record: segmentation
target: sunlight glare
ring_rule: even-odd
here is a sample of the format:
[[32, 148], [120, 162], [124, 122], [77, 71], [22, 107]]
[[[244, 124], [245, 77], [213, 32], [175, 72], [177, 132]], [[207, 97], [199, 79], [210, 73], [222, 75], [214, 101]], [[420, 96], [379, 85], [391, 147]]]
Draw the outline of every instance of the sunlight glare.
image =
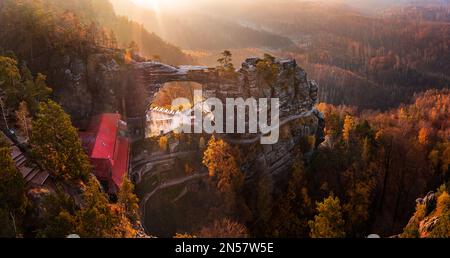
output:
[[147, 8], [152, 9], [155, 11], [159, 11], [160, 7], [170, 7], [175, 5], [179, 0], [131, 0], [131, 1], [140, 6]]

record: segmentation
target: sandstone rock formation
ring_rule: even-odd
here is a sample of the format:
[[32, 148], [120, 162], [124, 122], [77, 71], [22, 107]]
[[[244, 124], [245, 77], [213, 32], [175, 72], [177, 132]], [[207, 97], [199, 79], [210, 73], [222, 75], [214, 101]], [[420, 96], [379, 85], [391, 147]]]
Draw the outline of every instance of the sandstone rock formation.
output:
[[317, 97], [318, 87], [316, 83], [307, 79], [306, 72], [296, 64], [296, 60], [279, 60], [274, 63], [277, 68], [276, 80], [268, 82], [265, 78], [264, 72], [257, 69], [257, 63], [262, 60], [258, 58], [249, 58], [243, 63], [241, 68], [234, 74], [221, 73], [219, 69], [196, 66], [185, 66], [175, 67], [155, 62], [137, 62], [133, 64], [135, 83], [139, 84], [143, 84], [150, 99], [166, 82], [177, 81], [190, 81], [199, 83], [203, 85], [204, 97], [216, 97], [225, 102], [225, 98], [280, 98], [280, 117], [281, 119], [307, 111], [311, 111], [317, 102]]
[[[274, 80], [268, 81], [265, 72], [258, 68], [258, 62], [263, 61], [258, 58], [248, 58], [235, 73], [224, 73], [219, 69], [196, 66], [187, 66], [175, 67], [155, 62], [137, 62], [133, 64], [133, 79], [138, 88], [144, 88], [147, 93], [147, 101], [151, 100], [153, 96], [166, 82], [177, 81], [190, 81], [202, 84], [204, 97], [215, 97], [221, 99], [225, 103], [225, 98], [279, 98], [280, 104], [280, 119], [282, 136], [279, 142], [273, 145], [259, 146], [258, 136], [249, 134], [225, 135], [227, 141], [240, 145], [244, 148], [254, 149], [250, 152], [255, 154], [245, 166], [248, 171], [277, 174], [291, 170], [294, 158], [293, 150], [305, 137], [312, 136], [317, 147], [323, 140], [323, 134], [324, 122], [322, 114], [314, 108], [317, 101], [318, 84], [308, 79], [305, 71], [297, 65], [296, 60], [274, 60], [275, 73]], [[128, 115], [135, 117], [146, 111], [128, 107]], [[252, 176], [251, 172], [247, 174], [248, 178]], [[148, 107], [144, 104], [141, 108]]]
[[257, 136], [249, 134], [230, 135], [224, 136], [230, 142], [242, 145], [246, 148], [256, 149], [253, 161], [245, 165], [249, 171], [263, 171], [270, 174], [277, 174], [290, 169], [294, 160], [293, 149], [306, 137], [313, 137], [316, 145], [323, 141], [324, 120], [321, 113], [314, 108], [318, 100], [318, 86], [314, 81], [308, 80], [306, 72], [298, 66], [295, 60], [274, 60], [275, 73], [271, 80], [267, 80], [267, 72], [258, 68], [259, 58], [248, 58], [235, 73], [225, 73], [219, 69], [197, 66], [184, 66], [176, 67], [152, 61], [146, 61], [138, 57], [128, 58], [120, 51], [104, 49], [95, 51], [83, 58], [69, 55], [59, 58], [50, 64], [54, 73], [49, 76], [56, 100], [62, 104], [65, 109], [72, 117], [76, 125], [80, 127], [93, 115], [104, 112], [121, 112], [127, 120], [131, 133], [135, 140], [144, 137], [145, 116], [146, 111], [154, 96], [166, 82], [179, 81], [190, 81], [202, 84], [204, 97], [216, 97], [225, 102], [225, 98], [279, 98], [280, 103], [281, 139], [277, 144], [265, 146], [256, 146]]
[[[158, 91], [166, 82], [179, 81], [190, 81], [202, 84], [205, 97], [217, 97], [223, 101], [227, 98], [280, 98], [280, 121], [307, 112], [313, 113], [317, 120], [308, 126], [309, 134], [314, 134], [320, 126], [321, 116], [314, 108], [317, 101], [318, 85], [313, 81], [308, 80], [305, 71], [296, 64], [295, 60], [276, 60], [274, 64], [276, 68], [275, 79], [269, 82], [266, 78], [266, 74], [258, 69], [257, 64], [262, 60], [258, 58], [248, 58], [234, 74], [223, 73], [219, 69], [196, 66], [184, 66], [176, 67], [152, 61], [146, 61], [139, 57], [128, 58], [123, 51], [104, 49], [99, 49], [84, 57], [68, 54], [62, 55], [55, 55], [47, 70], [54, 71], [49, 75], [49, 83], [53, 87], [56, 100], [60, 103], [71, 116], [77, 126], [81, 126], [93, 115], [104, 112], [120, 112], [128, 119], [132, 129], [144, 125], [143, 121], [148, 105]], [[142, 137], [143, 130], [138, 130]]]
[[[273, 183], [281, 186], [287, 182], [287, 178], [298, 155], [299, 148], [304, 142], [312, 139], [311, 143], [320, 144], [323, 140], [324, 119], [322, 114], [314, 108], [317, 101], [318, 85], [313, 81], [308, 80], [306, 72], [298, 66], [295, 60], [277, 60], [273, 63], [274, 73], [271, 80], [267, 79], [267, 71], [261, 70], [257, 63], [263, 60], [256, 58], [248, 58], [236, 72], [225, 72], [219, 69], [197, 66], [184, 66], [176, 67], [156, 62], [134, 62], [124, 65], [122, 76], [123, 94], [124, 109], [120, 109], [127, 118], [128, 126], [138, 139], [143, 136], [144, 129], [139, 127], [145, 124], [142, 120], [154, 96], [166, 82], [183, 81], [200, 83], [203, 87], [204, 98], [215, 97], [225, 102], [225, 98], [279, 98], [280, 104], [280, 140], [274, 145], [261, 145], [257, 134], [243, 134], [219, 135], [227, 141], [238, 146], [246, 156], [241, 168], [244, 173], [249, 184], [255, 183], [258, 176], [264, 173], [273, 179]], [[165, 155], [146, 154], [142, 153], [133, 158], [131, 176], [135, 182], [145, 185], [146, 179], [157, 171], [165, 170], [170, 171], [177, 158], [184, 155], [201, 157], [201, 153], [194, 150], [195, 155], [188, 149], [173, 150], [169, 149]], [[149, 190], [141, 195], [141, 207], [144, 215], [149, 200], [152, 195], [160, 187], [156, 185], [153, 191]], [[182, 180], [191, 179], [187, 176], [183, 178], [174, 178], [174, 183], [180, 181], [185, 188], [190, 184]], [[141, 218], [147, 226], [147, 214]], [[197, 185], [201, 179], [196, 179], [192, 184]], [[299, 149], [305, 153], [311, 149]]]
[[93, 51], [93, 52], [84, 57], [77, 55], [68, 53], [63, 55], [55, 54], [50, 58], [51, 60], [46, 70], [51, 71], [48, 75], [49, 84], [54, 90], [54, 97], [72, 117], [73, 120], [77, 126], [82, 126], [84, 121], [89, 121], [90, 117], [96, 114], [104, 112], [113, 112], [120, 111], [120, 105], [121, 89], [123, 81], [122, 74], [126, 69], [122, 55], [112, 50]]
[[450, 198], [447, 192], [445, 191], [438, 193], [430, 192], [423, 198], [418, 198], [416, 201], [416, 211], [409, 221], [404, 230], [402, 237], [439, 238], [448, 236], [450, 212]]

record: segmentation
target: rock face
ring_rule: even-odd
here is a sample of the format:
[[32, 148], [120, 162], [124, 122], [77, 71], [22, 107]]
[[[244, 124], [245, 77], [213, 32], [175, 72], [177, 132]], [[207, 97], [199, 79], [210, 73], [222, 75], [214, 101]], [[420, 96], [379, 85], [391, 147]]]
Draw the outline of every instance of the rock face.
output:
[[318, 85], [313, 81], [308, 80], [305, 71], [297, 65], [295, 60], [278, 60], [273, 63], [276, 68], [275, 78], [269, 82], [266, 78], [266, 74], [258, 69], [256, 64], [262, 60], [258, 58], [249, 58], [242, 65], [242, 66], [235, 74], [223, 73], [216, 69], [198, 66], [185, 66], [175, 67], [155, 62], [137, 62], [133, 64], [134, 71], [133, 75], [134, 83], [143, 84], [150, 100], [153, 96], [166, 82], [179, 81], [189, 81], [199, 83], [203, 85], [203, 89], [204, 97], [215, 97], [221, 99], [224, 103], [226, 98], [279, 98], [280, 102], [280, 117], [281, 119], [308, 111], [312, 111], [315, 104], [317, 103]]
[[[198, 66], [182, 66], [176, 67], [152, 61], [144, 61], [140, 58], [127, 59], [123, 52], [116, 50], [102, 49], [93, 51], [84, 57], [68, 54], [62, 55], [58, 54], [53, 57], [46, 70], [53, 72], [49, 76], [49, 84], [53, 87], [55, 98], [72, 117], [77, 125], [94, 115], [104, 112], [120, 112], [128, 119], [144, 118], [148, 105], [165, 82], [182, 81], [196, 82], [202, 84], [204, 97], [216, 97], [225, 102], [225, 98], [279, 98], [280, 104], [280, 120], [288, 118], [306, 112], [314, 112], [317, 118], [321, 120], [320, 114], [314, 110], [318, 94], [318, 87], [316, 83], [307, 79], [305, 71], [297, 65], [295, 60], [276, 60], [273, 64], [275, 69], [273, 79], [267, 80], [267, 74], [259, 69], [257, 64], [262, 59], [250, 58], [243, 63], [241, 68], [232, 74], [222, 72], [217, 69]], [[310, 130], [311, 134], [318, 130]], [[138, 125], [143, 127], [144, 123]]]
[[426, 214], [428, 214], [432, 212], [436, 207], [436, 198], [435, 193], [431, 191], [432, 192], [427, 193], [427, 195], [423, 198], [419, 198], [416, 200], [416, 204], [419, 204], [424, 205]]
[[[431, 231], [432, 231], [439, 220], [439, 217], [432, 214], [433, 212], [436, 208], [437, 200], [436, 196], [434, 192], [429, 192], [424, 198], [420, 198], [415, 201], [419, 205], [423, 205], [424, 212], [425, 213], [421, 215], [425, 217], [421, 219], [418, 224], [418, 232], [420, 237], [427, 237]], [[410, 221], [412, 224], [414, 220]]]
[[[313, 81], [308, 80], [306, 72], [298, 66], [295, 60], [277, 60], [273, 61], [273, 77], [268, 81], [267, 72], [258, 67], [258, 63], [264, 60], [257, 58], [249, 58], [243, 63], [241, 68], [234, 73], [228, 73], [212, 68], [193, 66], [174, 67], [156, 62], [137, 62], [133, 64], [134, 71], [133, 76], [134, 84], [147, 91], [147, 102], [151, 101], [152, 97], [166, 82], [177, 81], [190, 81], [202, 84], [204, 98], [213, 97], [219, 98], [224, 104], [226, 98], [279, 98], [280, 108], [281, 138], [276, 144], [263, 146], [259, 146], [258, 136], [248, 134], [230, 135], [224, 136], [229, 142], [239, 144], [245, 149], [254, 154], [249, 163], [244, 165], [248, 171], [267, 173], [273, 175], [278, 175], [291, 169], [294, 158], [294, 148], [304, 139], [309, 136], [313, 137], [316, 145], [323, 141], [324, 118], [322, 114], [314, 108], [318, 100], [318, 85]], [[137, 116], [146, 110], [133, 109], [134, 113], [128, 112], [132, 116]], [[247, 177], [252, 177], [252, 173], [247, 173]]]
[[51, 58], [46, 70], [51, 71], [48, 75], [48, 82], [54, 91], [53, 93], [55, 98], [71, 116], [75, 125], [80, 127], [94, 115], [104, 112], [112, 112], [121, 111], [121, 95], [124, 80], [122, 74], [127, 70], [121, 54], [116, 51], [110, 50], [97, 50], [83, 57], [76, 54], [55, 54]]
[[[310, 139], [317, 145], [323, 141], [324, 118], [322, 114], [314, 108], [317, 101], [318, 84], [309, 80], [304, 70], [298, 66], [295, 60], [276, 60], [270, 67], [268, 77], [267, 70], [258, 63], [264, 60], [256, 58], [248, 58], [236, 72], [225, 72], [218, 69], [195, 66], [187, 66], [175, 67], [155, 62], [136, 62], [132, 64], [127, 79], [127, 117], [137, 117], [144, 114], [155, 93], [167, 82], [178, 81], [188, 81], [202, 84], [204, 98], [215, 97], [220, 99], [224, 104], [226, 98], [279, 98], [280, 106], [280, 138], [276, 144], [268, 145], [260, 145], [259, 134], [220, 134], [216, 137], [222, 137], [228, 142], [237, 145], [245, 157], [241, 168], [246, 177], [246, 184], [250, 190], [257, 181], [258, 176], [264, 173], [271, 178], [275, 186], [279, 189], [288, 182], [287, 176], [292, 169], [293, 164], [298, 157], [297, 152], [302, 143]], [[161, 155], [153, 154], [143, 155], [142, 159], [137, 155], [131, 165], [132, 169], [131, 174], [134, 181], [146, 188], [145, 193], [140, 197], [143, 220], [149, 232], [158, 232], [159, 225], [152, 224], [161, 217], [171, 225], [179, 223], [186, 225], [190, 224], [181, 217], [172, 223], [171, 218], [166, 218], [157, 212], [151, 213], [159, 210], [157, 202], [151, 202], [152, 195], [159, 194], [158, 189], [169, 185], [171, 181], [155, 186], [152, 191], [147, 187], [154, 184], [146, 182], [152, 173], [162, 173], [173, 172], [176, 159], [185, 160], [201, 159], [202, 155], [201, 151], [183, 153], [182, 149], [178, 143], [169, 146], [168, 154]], [[194, 179], [191, 183], [184, 180], [189, 180], [194, 176], [202, 176], [202, 173], [174, 179], [174, 183], [183, 180], [179, 186], [183, 186], [185, 190], [179, 195], [186, 194], [194, 195], [208, 193], [201, 179]], [[185, 213], [189, 202], [185, 208], [172, 207], [174, 213]], [[253, 200], [255, 197], [251, 190], [245, 197]], [[194, 190], [193, 186], [203, 186], [199, 189]], [[302, 153], [309, 150], [301, 149]], [[149, 209], [149, 205], [155, 205]]]
[[248, 58], [236, 72], [224, 72], [220, 69], [197, 66], [182, 66], [176, 67], [156, 62], [146, 61], [139, 58], [127, 59], [121, 51], [104, 49], [95, 51], [83, 58], [69, 55], [57, 58], [50, 64], [53, 74], [49, 75], [51, 86], [55, 85], [54, 94], [56, 99], [72, 117], [75, 124], [80, 127], [92, 116], [104, 112], [120, 112], [127, 121], [131, 133], [135, 140], [144, 137], [146, 111], [154, 96], [166, 82], [181, 81], [196, 82], [202, 84], [204, 97], [217, 97], [225, 103], [225, 98], [278, 98], [280, 103], [281, 137], [277, 144], [265, 146], [256, 146], [259, 142], [257, 136], [249, 134], [229, 135], [223, 136], [229, 141], [251, 149], [255, 152], [254, 163], [244, 165], [251, 171], [263, 171], [269, 174], [278, 174], [291, 168], [293, 159], [293, 149], [306, 137], [314, 138], [316, 146], [323, 141], [324, 120], [322, 114], [314, 108], [318, 100], [318, 86], [314, 81], [308, 80], [306, 72], [298, 66], [295, 60], [274, 60], [269, 74], [257, 64], [263, 60], [256, 58]]
[[430, 192], [423, 198], [418, 198], [416, 201], [417, 206], [415, 212], [404, 229], [404, 233], [400, 236], [407, 237], [434, 238], [442, 238], [448, 237], [449, 233], [450, 203], [450, 197], [447, 189], [443, 191]]

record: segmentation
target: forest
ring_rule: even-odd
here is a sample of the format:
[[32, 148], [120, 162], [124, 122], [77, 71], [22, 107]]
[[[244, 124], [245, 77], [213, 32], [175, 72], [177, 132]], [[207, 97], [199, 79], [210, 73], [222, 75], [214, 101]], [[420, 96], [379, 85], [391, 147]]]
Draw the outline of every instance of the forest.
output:
[[174, 64], [192, 63], [192, 59], [186, 55], [178, 48], [164, 41], [156, 35], [147, 31], [139, 24], [125, 17], [116, 15], [111, 4], [106, 0], [59, 1], [55, 0], [25, 1], [16, 1], [2, 0], [1, 20], [2, 28], [1, 32], [2, 40], [1, 44], [4, 49], [13, 50], [17, 56], [29, 62], [31, 67], [38, 61], [37, 67], [45, 66], [54, 51], [74, 51], [82, 54], [94, 45], [98, 47], [120, 48], [126, 48], [132, 45], [138, 46], [143, 55], [153, 58], [157, 58], [167, 63]]
[[[163, 35], [169, 35], [165, 39], [181, 46], [194, 56], [200, 64], [215, 66], [217, 57], [226, 48], [235, 54], [234, 64], [237, 68], [246, 57], [261, 55], [266, 52], [281, 58], [294, 58], [320, 85], [320, 99], [324, 102], [337, 105], [349, 105], [367, 109], [384, 110], [397, 107], [401, 103], [407, 103], [415, 93], [431, 88], [443, 88], [448, 86], [450, 27], [448, 20], [449, 4], [432, 4], [440, 1], [426, 1], [422, 4], [388, 5], [368, 14], [354, 7], [368, 1], [347, 1], [348, 5], [337, 4], [332, 1], [283, 1], [263, 0], [258, 2], [252, 1], [244, 1], [240, 4], [230, 4], [225, 1], [199, 1], [204, 4], [194, 7], [160, 11], [161, 21], [155, 18], [156, 14], [151, 10], [142, 10], [128, 13], [128, 16], [139, 21], [148, 29]], [[280, 41], [269, 41], [261, 39], [243, 30], [255, 30], [261, 33], [273, 33], [289, 40], [291, 44], [285, 44]], [[118, 11], [140, 9], [126, 0], [114, 0], [113, 5]], [[234, 26], [221, 26], [211, 25], [215, 20], [225, 22], [235, 22]], [[192, 38], [203, 42], [186, 43], [179, 40], [187, 40]], [[376, 5], [370, 0], [365, 6]], [[209, 47], [197, 47], [205, 45]]]
[[[127, 0], [0, 0], [0, 129], [0, 237], [61, 238], [73, 234], [83, 237], [132, 238], [137, 237], [167, 237], [182, 238], [205, 237], [322, 238], [363, 238], [371, 234], [395, 238], [450, 237], [450, 72], [450, 6], [437, 4], [390, 6], [369, 14], [353, 7], [332, 3], [263, 0], [259, 5], [251, 1], [227, 5], [222, 2], [166, 12], [160, 20], [166, 27], [157, 27], [155, 13]], [[130, 153], [131, 169], [152, 172], [137, 183], [130, 170], [116, 196], [108, 195], [94, 175], [94, 169], [79, 139], [79, 132], [87, 120], [95, 115], [108, 112], [130, 113], [144, 105], [171, 109], [171, 101], [178, 97], [193, 98], [191, 90], [202, 88], [201, 84], [190, 82], [169, 83], [148, 100], [145, 86], [134, 81], [133, 64], [155, 61], [175, 66], [200, 64], [211, 66], [219, 74], [235, 78], [246, 53], [263, 56], [255, 62], [256, 80], [269, 88], [277, 84], [279, 59], [293, 57], [303, 73], [319, 84], [319, 102], [314, 108], [324, 119], [323, 142], [313, 135], [302, 137], [289, 154], [294, 160], [278, 179], [259, 171], [253, 164], [267, 148], [258, 144], [239, 145], [219, 135], [172, 133], [133, 141]], [[31, 188], [18, 168], [13, 146], [17, 148], [26, 161], [49, 174], [50, 184]], [[313, 116], [291, 121], [281, 129], [282, 144], [293, 142], [292, 130], [317, 122]], [[210, 14], [220, 9], [220, 15]]]
[[48, 171], [53, 180], [50, 188], [38, 188], [28, 189], [22, 174], [18, 169], [11, 153], [11, 142], [7, 136], [11, 131], [4, 131], [1, 135], [0, 161], [2, 169], [0, 179], [0, 197], [2, 201], [0, 208], [0, 236], [5, 237], [63, 237], [73, 232], [85, 237], [132, 237], [136, 234], [136, 230], [133, 226], [137, 219], [137, 198], [133, 191], [134, 186], [129, 180], [125, 181], [116, 203], [111, 203], [108, 196], [100, 190], [98, 181], [91, 174], [91, 164], [79, 141], [77, 130], [73, 125], [69, 115], [56, 103], [50, 99], [51, 90], [46, 84], [44, 75], [39, 74], [34, 78], [27, 66], [23, 64], [19, 67], [16, 58], [9, 53], [1, 53], [5, 55], [0, 57], [0, 78], [2, 89], [2, 111], [4, 119], [1, 128], [8, 127], [8, 123], [15, 122], [20, 136], [25, 138], [24, 145], [20, 147], [42, 168]]
[[[313, 148], [306, 138], [304, 144], [297, 147], [296, 159], [282, 188], [273, 184], [269, 178], [263, 174], [257, 176], [253, 183], [244, 183], [244, 164], [253, 157], [251, 153], [259, 146], [244, 147], [228, 143], [221, 139], [203, 137], [186, 140], [204, 152], [202, 162], [209, 172], [210, 178], [206, 185], [208, 201], [204, 200], [201, 223], [210, 222], [192, 232], [178, 232], [177, 237], [209, 237], [213, 236], [234, 237], [252, 236], [302, 238], [364, 237], [374, 232], [383, 236], [408, 237], [448, 237], [449, 231], [448, 217], [449, 213], [448, 193], [450, 154], [449, 133], [449, 117], [450, 91], [446, 90], [430, 90], [415, 96], [413, 104], [406, 105], [384, 112], [367, 111], [347, 106], [338, 106], [322, 103], [317, 106], [325, 115], [327, 123], [325, 129], [326, 139], [309, 158], [304, 158], [305, 149]], [[436, 193], [437, 206], [428, 206], [429, 212], [423, 212], [424, 204], [416, 203], [416, 199], [425, 196], [430, 190]], [[167, 149], [167, 144], [175, 137], [191, 137], [180, 135], [170, 135], [160, 139], [156, 144], [157, 148]], [[427, 220], [439, 218], [439, 225], [431, 230], [423, 225]], [[193, 209], [182, 212], [188, 216], [199, 213]], [[184, 169], [184, 173], [192, 173], [192, 167]], [[162, 211], [155, 211], [154, 216], [158, 217]], [[417, 207], [419, 215], [412, 216]], [[181, 228], [190, 227], [179, 222]], [[197, 159], [191, 156], [190, 161]], [[224, 231], [224, 226], [230, 230]]]

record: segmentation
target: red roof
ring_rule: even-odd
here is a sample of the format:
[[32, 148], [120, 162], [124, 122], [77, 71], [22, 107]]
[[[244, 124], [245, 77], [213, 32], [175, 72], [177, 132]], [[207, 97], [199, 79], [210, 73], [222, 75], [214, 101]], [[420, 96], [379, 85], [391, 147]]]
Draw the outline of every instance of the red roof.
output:
[[94, 166], [94, 169], [97, 177], [102, 180], [108, 180], [110, 186], [109, 192], [114, 193], [121, 187], [125, 173], [128, 171], [129, 151], [129, 142], [127, 138], [119, 135], [119, 129], [123, 128], [125, 125], [120, 119], [120, 114], [108, 113], [106, 114], [98, 115], [93, 118], [87, 132], [80, 132], [79, 135], [82, 141], [84, 149], [91, 159]]
[[94, 144], [90, 154], [90, 158], [109, 159], [113, 159], [117, 133], [120, 119], [120, 114], [109, 113], [97, 116], [93, 119], [89, 129], [90, 132], [95, 132], [96, 136]]

